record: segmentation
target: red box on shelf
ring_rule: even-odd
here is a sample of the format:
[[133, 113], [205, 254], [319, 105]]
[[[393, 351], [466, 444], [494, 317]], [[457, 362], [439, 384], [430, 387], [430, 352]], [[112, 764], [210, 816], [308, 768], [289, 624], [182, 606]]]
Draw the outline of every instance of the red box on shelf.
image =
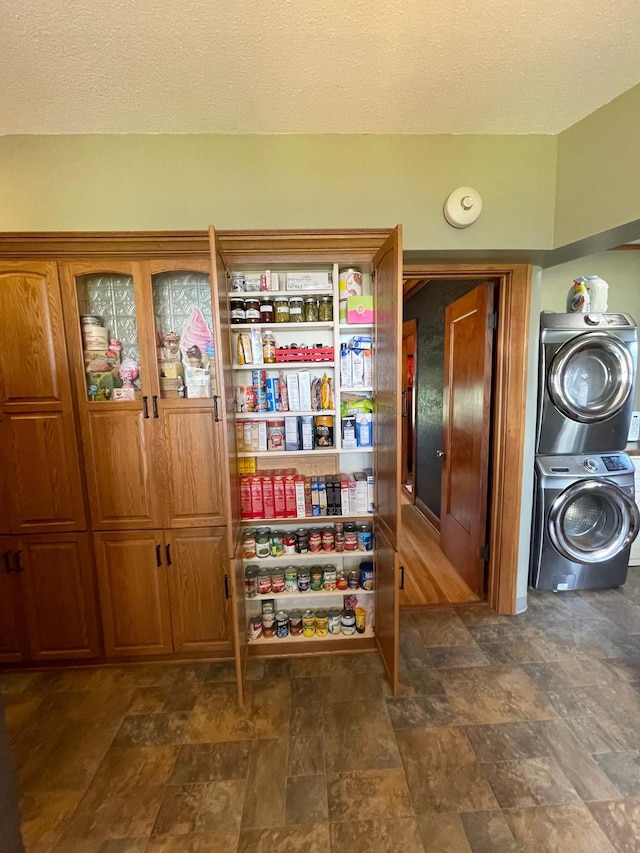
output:
[[261, 476], [249, 476], [250, 483], [252, 512], [252, 518], [261, 519], [265, 517], [264, 514], [263, 488]]
[[264, 518], [275, 518], [274, 493], [274, 478], [271, 476], [262, 476], [262, 484], [263, 504]]
[[330, 346], [328, 347], [316, 347], [288, 349], [276, 349], [276, 363], [297, 362], [313, 362], [334, 361], [334, 348]]
[[241, 476], [240, 481], [241, 518], [245, 519], [249, 519], [253, 517], [252, 512], [251, 488], [250, 477], [248, 476]]
[[285, 497], [286, 517], [291, 518], [296, 518], [296, 512], [295, 470], [289, 468], [285, 473]]
[[274, 518], [287, 518], [285, 492], [285, 480], [284, 475], [280, 472], [276, 472], [273, 479], [274, 497]]

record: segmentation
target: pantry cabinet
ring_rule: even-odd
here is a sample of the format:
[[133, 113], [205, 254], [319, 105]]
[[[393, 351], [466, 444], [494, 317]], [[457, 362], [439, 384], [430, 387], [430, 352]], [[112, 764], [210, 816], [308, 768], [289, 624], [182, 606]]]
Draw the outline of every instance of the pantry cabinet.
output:
[[169, 531], [98, 532], [94, 536], [106, 655], [114, 657], [200, 652], [225, 653], [229, 643], [229, 601], [226, 594], [228, 581], [226, 577], [226, 531], [223, 527]]
[[95, 591], [88, 533], [68, 533], [51, 535], [33, 535], [21, 537], [3, 537], [0, 541], [0, 587], [2, 591], [0, 607], [0, 659], [6, 661], [29, 659], [39, 661], [65, 659], [96, 658], [100, 653]]
[[[390, 232], [276, 232], [221, 235], [209, 229], [214, 288], [219, 302], [225, 392], [220, 404], [231, 462], [238, 472], [228, 471], [232, 484], [229, 507], [233, 547], [229, 562], [240, 701], [248, 657], [378, 649], [395, 692], [398, 674], [398, 590], [401, 574], [397, 553], [400, 467], [398, 433], [400, 420], [401, 270], [400, 228]], [[354, 522], [367, 522], [359, 551], [351, 537], [347, 548], [320, 550], [314, 528], [327, 524], [327, 537]], [[340, 278], [346, 267], [364, 284], [355, 305], [361, 316], [351, 314]], [[242, 540], [249, 528], [267, 528], [271, 543], [265, 552], [247, 550]], [[284, 573], [294, 586], [253, 587], [246, 570], [273, 578]], [[326, 629], [328, 609], [345, 614], [343, 620]], [[301, 321], [292, 319], [291, 306], [310, 303]], [[308, 612], [309, 631], [300, 632], [299, 610]], [[284, 540], [296, 541], [297, 554], [281, 551]], [[297, 548], [310, 531], [315, 546]], [[325, 579], [323, 587], [314, 586], [314, 569]], [[306, 575], [311, 577], [311, 592], [301, 579]], [[343, 355], [348, 354], [354, 371], [348, 370]], [[347, 608], [356, 608], [357, 621]]]

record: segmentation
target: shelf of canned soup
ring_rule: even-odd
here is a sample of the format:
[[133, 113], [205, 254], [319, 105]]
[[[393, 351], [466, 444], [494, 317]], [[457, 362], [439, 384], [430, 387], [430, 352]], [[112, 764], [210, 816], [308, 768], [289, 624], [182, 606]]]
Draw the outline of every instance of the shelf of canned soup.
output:
[[261, 612], [251, 615], [248, 621], [248, 642], [269, 641], [278, 641], [286, 639], [302, 640], [341, 639], [360, 636], [374, 636], [373, 621], [373, 598], [354, 594], [343, 596], [341, 601], [336, 601], [335, 606], [286, 610], [277, 608], [275, 599], [270, 599], [262, 602]]
[[252, 564], [245, 567], [245, 598], [250, 599], [261, 599], [272, 596], [308, 596], [314, 598], [322, 594], [351, 593], [370, 593], [374, 591], [374, 566], [372, 561], [362, 561], [357, 568], [349, 567], [338, 567], [333, 564], [318, 564], [296, 567], [290, 565], [270, 568]]
[[323, 555], [331, 554], [356, 557], [363, 552], [373, 552], [373, 528], [371, 522], [336, 522], [330, 525], [325, 522], [324, 526], [301, 527], [294, 530], [287, 530], [268, 526], [250, 527], [244, 529], [242, 536], [242, 555], [245, 560], [261, 560], [270, 558], [288, 561], [297, 557], [308, 559], [321, 559]]

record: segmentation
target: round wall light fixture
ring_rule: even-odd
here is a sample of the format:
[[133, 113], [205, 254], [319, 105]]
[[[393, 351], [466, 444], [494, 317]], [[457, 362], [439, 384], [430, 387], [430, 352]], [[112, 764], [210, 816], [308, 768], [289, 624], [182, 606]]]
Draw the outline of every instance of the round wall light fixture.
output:
[[448, 223], [454, 227], [460, 229], [468, 227], [478, 219], [482, 210], [482, 200], [478, 192], [474, 189], [470, 187], [460, 187], [455, 190], [449, 195], [444, 204], [444, 216]]

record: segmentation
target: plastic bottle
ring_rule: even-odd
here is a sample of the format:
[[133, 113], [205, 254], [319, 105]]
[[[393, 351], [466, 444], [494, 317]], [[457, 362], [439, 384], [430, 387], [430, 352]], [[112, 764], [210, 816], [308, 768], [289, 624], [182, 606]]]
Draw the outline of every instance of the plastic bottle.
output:
[[586, 279], [583, 277], [575, 279], [568, 293], [566, 307], [567, 313], [588, 313], [591, 309], [591, 300], [586, 285]]

